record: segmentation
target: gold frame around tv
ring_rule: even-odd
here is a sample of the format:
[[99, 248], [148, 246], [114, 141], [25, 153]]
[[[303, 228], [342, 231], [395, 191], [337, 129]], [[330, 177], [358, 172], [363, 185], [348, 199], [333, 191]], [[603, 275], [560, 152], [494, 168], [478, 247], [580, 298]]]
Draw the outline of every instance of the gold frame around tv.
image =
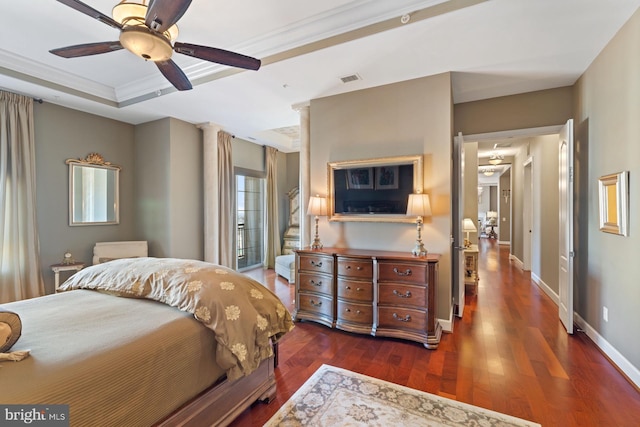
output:
[[377, 214], [373, 215], [367, 214], [344, 214], [335, 212], [335, 194], [334, 171], [338, 170], [355, 169], [369, 169], [373, 170], [376, 168], [406, 165], [413, 165], [413, 193], [422, 192], [423, 188], [423, 155], [411, 155], [409, 156], [400, 156], [358, 160], [330, 162], [327, 165], [327, 180], [328, 186], [327, 190], [328, 198], [328, 218], [330, 221], [353, 222], [386, 222], [415, 223], [417, 217], [404, 214]]

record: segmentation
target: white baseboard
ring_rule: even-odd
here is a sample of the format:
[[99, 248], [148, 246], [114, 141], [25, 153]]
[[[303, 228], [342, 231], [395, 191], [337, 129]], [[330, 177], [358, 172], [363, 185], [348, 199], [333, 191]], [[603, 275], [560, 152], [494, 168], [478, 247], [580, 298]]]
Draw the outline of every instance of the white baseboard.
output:
[[498, 244], [501, 245], [505, 245], [510, 246], [510, 241], [500, 241], [499, 239]]
[[517, 267], [521, 269], [522, 270], [524, 269], [524, 265], [522, 261], [518, 259], [515, 255], [511, 254], [509, 255], [509, 259], [517, 265]]
[[531, 278], [545, 294], [551, 298], [557, 306], [559, 303], [559, 295], [555, 292], [539, 277], [535, 274], [536, 273], [531, 272]]
[[453, 315], [454, 317], [453, 311], [454, 309], [452, 304], [449, 315], [449, 319], [445, 320], [446, 319], [436, 319], [440, 324], [442, 328], [443, 332], [449, 332], [449, 333], [453, 332]]
[[580, 316], [574, 312], [574, 321], [613, 363], [619, 368], [636, 387], [640, 388], [640, 370], [632, 364], [614, 347], [605, 339], [590, 325]]

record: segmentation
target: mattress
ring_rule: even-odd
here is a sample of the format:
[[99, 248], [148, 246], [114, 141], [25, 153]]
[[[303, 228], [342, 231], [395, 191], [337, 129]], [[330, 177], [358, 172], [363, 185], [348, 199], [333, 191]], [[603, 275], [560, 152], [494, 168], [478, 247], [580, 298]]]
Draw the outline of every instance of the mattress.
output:
[[0, 362], [0, 404], [68, 404], [71, 426], [147, 426], [156, 423], [207, 388], [225, 374], [215, 363], [215, 339], [213, 331], [206, 328], [190, 314], [156, 301], [119, 297], [91, 290], [75, 290], [58, 294], [6, 304], [2, 306], [19, 314], [22, 321], [22, 336], [14, 346], [13, 351], [29, 349], [32, 355], [21, 362]]

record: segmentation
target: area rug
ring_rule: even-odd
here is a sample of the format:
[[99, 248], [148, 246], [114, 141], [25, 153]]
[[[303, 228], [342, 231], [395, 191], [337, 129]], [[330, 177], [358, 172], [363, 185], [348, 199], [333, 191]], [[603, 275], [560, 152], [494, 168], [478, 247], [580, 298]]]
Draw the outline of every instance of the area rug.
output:
[[398, 385], [328, 365], [322, 365], [265, 425], [266, 427], [311, 426], [333, 427], [338, 426], [365, 426], [369, 427], [408, 426], [458, 426], [505, 427], [509, 426], [524, 427], [541, 425], [517, 418]]

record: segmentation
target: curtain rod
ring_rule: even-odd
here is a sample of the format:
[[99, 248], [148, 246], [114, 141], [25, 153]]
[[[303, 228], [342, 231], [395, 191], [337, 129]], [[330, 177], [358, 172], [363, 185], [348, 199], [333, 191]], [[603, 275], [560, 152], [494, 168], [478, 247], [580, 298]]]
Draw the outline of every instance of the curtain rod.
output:
[[12, 90], [0, 87], [0, 90], [28, 97], [31, 97], [35, 103], [36, 102], [41, 104], [45, 101], [41, 98], [37, 98], [30, 95]]

